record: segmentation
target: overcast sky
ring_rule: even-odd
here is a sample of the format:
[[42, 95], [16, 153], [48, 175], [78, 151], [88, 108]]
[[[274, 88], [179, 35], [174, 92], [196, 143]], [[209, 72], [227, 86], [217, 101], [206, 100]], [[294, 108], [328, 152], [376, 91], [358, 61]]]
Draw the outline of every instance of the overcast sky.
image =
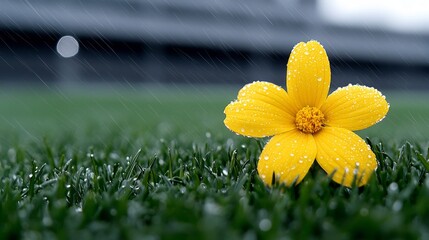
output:
[[318, 8], [323, 18], [328, 22], [339, 25], [354, 26], [387, 29], [400, 32], [413, 33], [429, 33], [429, 0], [318, 0]]

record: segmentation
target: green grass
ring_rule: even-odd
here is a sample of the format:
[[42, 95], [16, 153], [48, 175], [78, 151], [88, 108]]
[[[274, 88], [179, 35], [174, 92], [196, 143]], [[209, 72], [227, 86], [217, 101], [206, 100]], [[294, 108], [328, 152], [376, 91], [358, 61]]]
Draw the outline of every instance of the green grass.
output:
[[298, 187], [275, 186], [271, 189], [265, 187], [255, 171], [260, 149], [257, 140], [236, 136], [223, 126], [223, 107], [234, 98], [238, 88], [195, 88], [189, 87], [120, 89], [112, 88], [63, 91], [59, 89], [35, 90], [4, 89], [0, 91], [0, 239], [161, 239], [189, 238], [194, 239], [283, 239], [350, 239], [429, 239], [429, 203], [429, 152], [429, 112], [424, 93], [385, 93], [392, 108], [385, 120], [372, 128], [359, 132], [370, 144], [379, 162], [379, 167], [367, 187], [348, 189], [333, 183], [316, 164]]

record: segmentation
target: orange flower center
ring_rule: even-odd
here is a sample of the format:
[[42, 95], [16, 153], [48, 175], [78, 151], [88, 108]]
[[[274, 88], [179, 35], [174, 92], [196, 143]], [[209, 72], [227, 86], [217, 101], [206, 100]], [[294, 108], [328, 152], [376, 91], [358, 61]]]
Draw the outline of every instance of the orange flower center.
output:
[[324, 121], [325, 120], [324, 115], [318, 108], [306, 106], [306, 107], [302, 108], [296, 115], [295, 123], [297, 128], [301, 131], [305, 133], [310, 133], [312, 134], [318, 132], [323, 127]]

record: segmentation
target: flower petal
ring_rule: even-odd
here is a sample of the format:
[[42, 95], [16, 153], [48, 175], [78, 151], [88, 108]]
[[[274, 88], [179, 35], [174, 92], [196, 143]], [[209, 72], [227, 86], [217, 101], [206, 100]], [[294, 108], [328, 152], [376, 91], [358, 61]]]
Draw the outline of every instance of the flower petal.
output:
[[360, 130], [369, 127], [382, 120], [386, 115], [389, 109], [389, 105], [382, 94], [376, 89], [364, 86], [354, 85], [349, 85], [349, 86], [338, 89], [328, 96], [326, 102], [322, 105], [321, 110], [325, 116], [325, 124], [329, 126], [345, 128], [353, 131], [356, 130]]
[[279, 180], [287, 185], [291, 185], [295, 180], [297, 184], [304, 178], [314, 161], [317, 150], [315, 142], [311, 134], [305, 134], [297, 130], [293, 130], [286, 133], [274, 136], [267, 144], [261, 153], [258, 164], [258, 172], [262, 179], [266, 184], [271, 185], [273, 172]]
[[227, 127], [235, 133], [251, 137], [262, 137], [269, 136], [289, 131], [295, 128], [294, 119], [296, 112], [292, 103], [285, 90], [274, 84], [266, 82], [255, 82], [245, 86], [239, 91], [238, 100], [232, 102], [226, 107], [224, 112], [226, 116], [224, 122]]
[[316, 41], [310, 41], [306, 43], [302, 42], [295, 46], [290, 55], [287, 67], [287, 91], [290, 96], [298, 102], [298, 107], [300, 109], [306, 106], [315, 107], [320, 107], [326, 99], [329, 91], [331, 75], [328, 57], [322, 45]]
[[344, 185], [350, 187], [356, 177], [356, 184], [359, 186], [366, 184], [372, 173], [376, 169], [377, 165], [375, 154], [371, 150], [369, 146], [357, 135], [349, 130], [342, 128], [326, 127], [313, 136], [317, 145], [317, 154], [316, 159], [320, 166], [329, 174], [333, 174], [332, 179], [336, 182]]

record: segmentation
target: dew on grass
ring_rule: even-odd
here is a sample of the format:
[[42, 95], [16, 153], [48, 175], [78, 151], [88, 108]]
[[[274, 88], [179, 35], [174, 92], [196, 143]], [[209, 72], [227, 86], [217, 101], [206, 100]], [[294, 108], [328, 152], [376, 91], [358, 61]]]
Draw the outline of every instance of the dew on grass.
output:
[[397, 200], [393, 203], [392, 208], [392, 210], [396, 212], [400, 211], [402, 209], [402, 205], [403, 205], [401, 201]]
[[263, 231], [267, 231], [271, 229], [272, 225], [272, 223], [270, 219], [265, 218], [263, 219], [259, 222], [259, 226], [258, 224], [260, 230]]
[[207, 200], [204, 204], [204, 212], [205, 212], [210, 215], [217, 215], [221, 214], [221, 208], [218, 204], [211, 200]]
[[389, 185], [388, 190], [390, 192], [397, 192], [398, 190], [398, 184], [395, 182], [393, 182]]
[[165, 162], [161, 157], [158, 161], [159, 165], [161, 166], [165, 165]]

